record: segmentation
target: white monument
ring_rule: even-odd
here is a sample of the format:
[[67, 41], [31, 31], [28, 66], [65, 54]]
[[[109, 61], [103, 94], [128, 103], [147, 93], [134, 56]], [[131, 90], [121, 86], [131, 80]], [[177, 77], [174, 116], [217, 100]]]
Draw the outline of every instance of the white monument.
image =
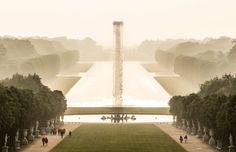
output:
[[114, 21], [113, 23], [114, 41], [115, 48], [114, 49], [114, 56], [113, 73], [113, 97], [114, 97], [113, 101], [113, 105], [114, 107], [118, 107], [122, 106], [122, 102], [123, 98], [122, 99], [123, 87], [123, 58], [122, 41], [122, 32], [123, 22], [121, 21]]

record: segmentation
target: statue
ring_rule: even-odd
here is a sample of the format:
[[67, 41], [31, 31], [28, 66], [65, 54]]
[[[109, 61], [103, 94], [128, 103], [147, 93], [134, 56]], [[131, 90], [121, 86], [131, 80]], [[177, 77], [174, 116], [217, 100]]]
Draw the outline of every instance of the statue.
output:
[[15, 141], [19, 141], [19, 128], [16, 133], [15, 140]]
[[193, 120], [192, 121], [192, 129], [191, 133], [192, 135], [196, 135], [197, 133], [197, 127], [196, 129], [195, 124]]
[[50, 125], [50, 121], [49, 120], [47, 121], [46, 134], [49, 134], [51, 131]]
[[54, 129], [54, 123], [55, 123], [54, 119], [51, 119], [50, 124], [50, 128], [53, 129]]
[[39, 125], [39, 121], [37, 119], [35, 129], [37, 132]]
[[233, 146], [233, 138], [232, 134], [230, 134], [229, 138], [230, 144], [230, 146]]
[[28, 143], [27, 137], [28, 133], [27, 129], [24, 129], [23, 134], [22, 144], [25, 145], [29, 144]]
[[187, 126], [186, 130], [188, 134], [191, 134], [190, 122], [188, 120], [187, 122]]
[[198, 138], [202, 138], [202, 130], [200, 122], [198, 120], [198, 132], [197, 130], [198, 134]]
[[177, 116], [173, 115], [173, 121], [172, 125], [175, 126], [176, 126], [176, 117]]
[[9, 137], [6, 133], [4, 140], [4, 146], [2, 148], [2, 152], [8, 152], [8, 148], [7, 143], [8, 145], [8, 139]]
[[5, 138], [4, 146], [7, 147], [7, 144], [9, 136], [8, 136], [6, 133]]
[[19, 128], [16, 133], [15, 140], [15, 149], [18, 150], [20, 149], [20, 145], [19, 136]]
[[185, 130], [186, 130], [186, 128], [185, 119], [182, 119], [182, 129]]
[[31, 143], [34, 139], [34, 135], [33, 134], [34, 128], [32, 126], [29, 130], [30, 132], [28, 133], [30, 133], [28, 137], [28, 139]]
[[216, 142], [213, 136], [214, 136], [214, 132], [213, 129], [210, 129], [209, 135], [210, 133], [210, 138], [208, 142], [210, 146], [215, 146], [216, 144]]
[[47, 128], [49, 128], [50, 122], [51, 121], [47, 120]]
[[39, 128], [38, 130], [39, 125], [39, 121], [37, 119], [35, 127], [35, 137], [38, 138], [39, 138]]
[[229, 138], [230, 146], [227, 148], [229, 148], [229, 152], [235, 152], [233, 142], [233, 137], [231, 133], [230, 134]]
[[207, 133], [207, 129], [208, 128], [204, 127], [204, 133], [203, 138], [203, 142], [208, 142], [209, 141], [209, 137]]

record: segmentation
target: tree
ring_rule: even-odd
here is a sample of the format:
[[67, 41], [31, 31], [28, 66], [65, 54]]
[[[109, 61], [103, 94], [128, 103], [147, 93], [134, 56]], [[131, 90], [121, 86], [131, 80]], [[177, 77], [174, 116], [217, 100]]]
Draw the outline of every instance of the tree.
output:
[[231, 133], [233, 136], [233, 138], [236, 138], [236, 83], [236, 77], [232, 75], [226, 74], [219, 78], [217, 77], [206, 82], [200, 86], [200, 90], [197, 94], [193, 93], [189, 95], [183, 96], [173, 96], [169, 102], [171, 114], [180, 116], [185, 119], [189, 121], [193, 121], [195, 124], [199, 121], [201, 125], [200, 127], [204, 126], [215, 131], [214, 138], [218, 141], [222, 142], [225, 149], [229, 144], [229, 134]]
[[234, 45], [230, 50], [228, 55], [228, 59], [232, 62], [235, 62], [236, 58], [236, 45]]
[[18, 116], [18, 115], [20, 111], [19, 107], [20, 107], [19, 101], [16, 94], [17, 94], [15, 88], [9, 88], [5, 87], [0, 84], [0, 145], [3, 145], [3, 141], [5, 134], [6, 133], [10, 131], [10, 127], [11, 129], [17, 120]]
[[5, 45], [0, 44], [0, 59], [3, 57], [5, 57], [7, 53], [7, 49], [3, 46]]
[[[63, 114], [66, 109], [66, 100], [62, 92], [57, 90], [51, 91], [48, 87], [43, 85], [39, 76], [35, 74], [33, 75], [24, 76], [16, 74], [10, 79], [6, 79], [0, 82], [0, 88], [0, 146], [2, 146], [4, 141], [2, 140], [7, 132], [11, 137], [15, 137], [17, 130], [20, 129], [21, 136], [23, 129], [28, 129], [35, 124], [36, 120], [40, 121], [40, 124], [45, 126], [47, 120], [52, 119], [58, 116]], [[14, 138], [10, 138], [9, 143], [12, 146], [14, 143]]]
[[171, 114], [174, 114], [172, 115], [177, 116], [177, 122], [180, 122], [180, 124], [183, 116], [182, 112], [183, 114], [183, 104], [184, 96], [175, 96], [171, 98], [169, 102], [170, 110], [169, 110]]

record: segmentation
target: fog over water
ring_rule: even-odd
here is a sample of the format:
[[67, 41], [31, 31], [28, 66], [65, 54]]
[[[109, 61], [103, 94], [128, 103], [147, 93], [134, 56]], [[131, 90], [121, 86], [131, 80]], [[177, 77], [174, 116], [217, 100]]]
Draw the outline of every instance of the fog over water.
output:
[[[112, 69], [113, 65], [112, 62], [96, 62], [89, 70], [71, 89], [66, 95], [68, 107], [78, 107], [76, 106], [92, 107], [112, 106], [112, 99], [113, 99], [112, 95], [113, 73]], [[124, 88], [123, 97], [123, 106], [149, 107], [167, 107], [170, 96], [154, 78], [152, 77], [153, 75], [145, 70], [138, 62], [124, 62], [124, 74], [123, 78], [124, 82], [123, 84]]]

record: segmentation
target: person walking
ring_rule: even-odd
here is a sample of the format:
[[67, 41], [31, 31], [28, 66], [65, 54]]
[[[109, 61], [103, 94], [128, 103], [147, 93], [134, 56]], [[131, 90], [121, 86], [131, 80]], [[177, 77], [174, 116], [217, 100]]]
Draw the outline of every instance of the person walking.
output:
[[180, 141], [181, 144], [183, 141], [183, 137], [181, 135], [179, 139]]
[[48, 142], [48, 138], [46, 136], [45, 139], [45, 143], [47, 147]]
[[44, 138], [43, 136], [42, 141], [43, 147], [45, 144], [45, 136]]
[[70, 130], [69, 132], [69, 137], [73, 136], [72, 135], [72, 132]]
[[185, 143], [187, 143], [187, 139], [188, 139], [187, 135], [185, 135], [184, 140]]
[[63, 131], [62, 130], [60, 131], [61, 137], [62, 139], [63, 137]]

